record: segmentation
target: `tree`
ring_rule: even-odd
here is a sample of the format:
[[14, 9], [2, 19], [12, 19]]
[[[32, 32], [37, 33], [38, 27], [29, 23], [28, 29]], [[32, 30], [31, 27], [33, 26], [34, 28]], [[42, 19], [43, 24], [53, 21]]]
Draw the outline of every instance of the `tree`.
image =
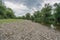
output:
[[11, 8], [7, 8], [6, 11], [7, 18], [15, 18], [16, 16], [14, 14], [13, 10]]
[[6, 18], [6, 7], [4, 5], [0, 5], [0, 19], [5, 18]]
[[16, 17], [15, 16], [13, 10], [10, 8], [6, 8], [6, 7], [2, 1], [3, 0], [0, 0], [0, 19], [12, 18]]
[[26, 17], [24, 16], [20, 17], [23, 19], [26, 19]]
[[55, 7], [54, 12], [55, 20], [57, 24], [60, 24], [60, 3], [55, 3], [54, 6]]
[[42, 19], [41, 19], [43, 23], [49, 23], [50, 20], [49, 19], [50, 15], [51, 17], [51, 12], [52, 8], [51, 5], [47, 4], [44, 4], [46, 5], [42, 8], [41, 12], [42, 16], [41, 14]]
[[31, 13], [27, 13], [26, 15], [26, 19], [29, 20], [30, 20], [31, 15], [29, 14]]
[[31, 21], [34, 21], [34, 16], [32, 14], [31, 19]]
[[34, 18], [35, 23], [36, 22], [40, 22], [40, 15], [41, 15], [40, 11], [35, 11], [37, 12], [34, 12], [33, 16]]

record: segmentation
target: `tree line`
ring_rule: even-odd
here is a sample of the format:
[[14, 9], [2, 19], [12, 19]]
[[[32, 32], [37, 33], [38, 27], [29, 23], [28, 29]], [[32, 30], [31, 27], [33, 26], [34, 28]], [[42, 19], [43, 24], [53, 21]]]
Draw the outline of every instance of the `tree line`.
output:
[[60, 26], [60, 3], [55, 3], [53, 6], [49, 4], [45, 4], [43, 8], [42, 6], [42, 9], [38, 11], [35, 11], [33, 14], [32, 16], [30, 13], [28, 13], [24, 16], [21, 17], [24, 19], [25, 19], [33, 21], [38, 23], [51, 25], [51, 24]]

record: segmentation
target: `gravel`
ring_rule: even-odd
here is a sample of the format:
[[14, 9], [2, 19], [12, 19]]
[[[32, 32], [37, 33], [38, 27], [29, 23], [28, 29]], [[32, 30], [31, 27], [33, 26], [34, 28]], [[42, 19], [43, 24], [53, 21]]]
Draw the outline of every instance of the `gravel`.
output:
[[0, 40], [60, 40], [60, 32], [57, 31], [49, 28], [40, 24], [36, 23], [26, 20], [22, 21], [21, 23], [21, 21], [19, 22], [8, 23], [4, 24], [0, 24]]

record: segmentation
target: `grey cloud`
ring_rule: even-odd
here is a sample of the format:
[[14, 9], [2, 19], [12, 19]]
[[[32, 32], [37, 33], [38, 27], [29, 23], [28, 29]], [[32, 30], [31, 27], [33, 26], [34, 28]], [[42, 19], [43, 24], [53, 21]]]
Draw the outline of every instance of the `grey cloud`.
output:
[[[21, 9], [23, 10], [18, 9], [14, 10], [16, 9], [13, 9], [15, 13], [16, 16], [20, 16], [24, 15], [29, 12], [30, 12], [34, 11], [31, 9], [36, 8], [37, 10], [41, 8], [40, 7], [43, 2], [43, 0], [2, 0], [5, 2], [6, 1], [10, 2], [14, 4], [22, 4], [28, 7], [28, 10]], [[32, 13], [31, 12], [31, 14], [32, 14]]]
[[33, 10], [16, 10], [18, 11], [14, 10], [15, 12], [16, 17], [17, 16], [21, 16], [26, 14], [27, 13], [31, 12]]
[[28, 6], [29, 8], [41, 6], [42, 0], [26, 0], [24, 3], [24, 5]]
[[28, 9], [16, 9], [18, 10], [14, 9], [12, 10], [14, 11], [16, 16], [21, 16], [27, 14], [25, 13], [30, 13], [34, 10], [30, 9], [26, 10]]
[[33, 7], [37, 8], [41, 6], [41, 3], [44, 1], [42, 0], [5, 0], [3, 1], [8, 1], [19, 4], [20, 3], [24, 4], [25, 5], [29, 8], [33, 8]]

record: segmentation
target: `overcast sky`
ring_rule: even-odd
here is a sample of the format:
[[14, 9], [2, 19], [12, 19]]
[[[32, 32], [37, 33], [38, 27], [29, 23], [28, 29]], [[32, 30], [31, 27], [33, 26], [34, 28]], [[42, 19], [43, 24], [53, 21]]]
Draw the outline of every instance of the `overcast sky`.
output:
[[57, 2], [58, 4], [60, 1], [58, 0], [3, 0], [4, 4], [5, 2], [6, 7], [12, 8], [15, 13], [16, 16], [20, 16], [24, 15], [29, 12], [30, 13], [32, 14], [34, 11], [40, 10], [41, 7], [46, 3], [50, 3], [52, 5]]

